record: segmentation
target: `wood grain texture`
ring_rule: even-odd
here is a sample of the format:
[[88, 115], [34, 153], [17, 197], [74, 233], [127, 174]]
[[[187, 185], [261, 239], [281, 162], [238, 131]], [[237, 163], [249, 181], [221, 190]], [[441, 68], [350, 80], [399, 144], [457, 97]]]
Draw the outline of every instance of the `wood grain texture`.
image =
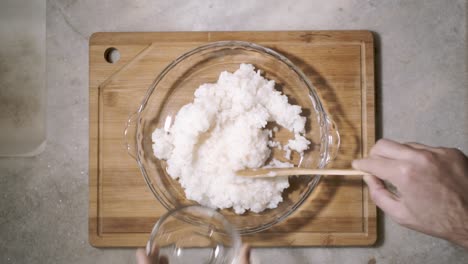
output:
[[359, 177], [368, 174], [362, 171], [350, 169], [314, 169], [293, 167], [291, 168], [281, 168], [251, 169], [247, 169], [236, 171], [236, 176], [247, 177], [259, 178], [280, 177], [287, 177], [295, 175], [305, 175], [314, 177], [316, 175], [336, 175], [357, 176]]
[[[89, 121], [89, 241], [95, 247], [127, 247], [144, 246], [154, 223], [166, 210], [155, 198], [147, 187], [134, 159], [129, 156], [125, 148], [124, 126], [131, 113], [136, 111], [148, 87], [160, 71], [170, 62], [184, 52], [208, 42], [224, 40], [240, 40], [254, 42], [271, 48], [285, 55], [304, 71], [316, 88], [326, 110], [336, 122], [341, 135], [342, 144], [337, 159], [327, 168], [348, 169], [352, 160], [366, 155], [375, 140], [374, 89], [374, 51], [372, 34], [367, 31], [285, 31], [281, 32], [166, 32], [144, 33], [94, 33], [89, 40], [89, 92], [90, 96]], [[286, 220], [264, 232], [243, 237], [243, 241], [255, 246], [331, 246], [372, 245], [377, 239], [376, 208], [369, 198], [367, 188], [360, 178], [341, 176], [326, 176], [320, 183], [304, 204]], [[109, 47], [117, 48], [122, 56], [116, 64], [105, 62], [104, 52]]]

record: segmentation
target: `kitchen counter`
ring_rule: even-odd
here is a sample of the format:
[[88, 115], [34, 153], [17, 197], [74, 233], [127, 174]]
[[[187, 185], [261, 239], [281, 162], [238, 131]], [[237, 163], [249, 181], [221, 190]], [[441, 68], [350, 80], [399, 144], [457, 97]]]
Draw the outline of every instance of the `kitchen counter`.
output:
[[[375, 32], [377, 50], [376, 73], [378, 136], [404, 141], [416, 141], [428, 144], [456, 147], [468, 153], [468, 107], [466, 34], [467, 26], [467, 1], [348, 1], [344, 0], [322, 1], [251, 1], [164, 1], [139, 0], [131, 1], [49, 0], [47, 4], [46, 66], [47, 70], [47, 143], [43, 153], [31, 158], [0, 158], [0, 192], [3, 199], [0, 205], [0, 263], [134, 263], [134, 249], [95, 249], [88, 244], [88, 40], [92, 33], [100, 31], [191, 31], [224, 30], [295, 30], [366, 29]], [[258, 262], [265, 263], [468, 263], [468, 252], [443, 240], [427, 236], [399, 226], [387, 217], [380, 217], [379, 241], [375, 247], [254, 249], [252, 255]]]

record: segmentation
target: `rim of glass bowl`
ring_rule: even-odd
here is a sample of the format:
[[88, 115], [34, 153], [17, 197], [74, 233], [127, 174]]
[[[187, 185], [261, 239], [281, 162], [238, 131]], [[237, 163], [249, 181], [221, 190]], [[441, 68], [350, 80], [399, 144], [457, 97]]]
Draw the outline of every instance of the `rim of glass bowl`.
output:
[[[285, 56], [273, 50], [254, 43], [242, 41], [220, 41], [202, 45], [183, 54], [166, 66], [150, 86], [137, 112], [136, 129], [136, 136], [141, 136], [139, 132], [141, 130], [140, 123], [140, 115], [145, 108], [150, 97], [153, 93], [159, 83], [166, 75], [172, 69], [187, 58], [201, 52], [214, 48], [231, 48], [229, 49], [243, 48], [252, 49], [271, 56], [287, 65], [299, 78], [305, 84], [309, 91], [309, 95], [313, 105], [319, 118], [321, 144], [320, 145], [320, 152], [321, 160], [319, 164], [319, 168], [323, 168], [329, 161], [329, 144], [328, 135], [332, 125], [329, 121], [328, 117], [316, 92], [312, 84], [305, 74]], [[267, 229], [283, 220], [295, 211], [309, 196], [315, 187], [321, 179], [321, 175], [316, 175], [312, 181], [308, 184], [308, 188], [304, 194], [291, 208], [278, 218], [259, 227], [242, 229], [237, 229], [241, 235], [256, 233]], [[143, 165], [138, 154], [140, 152], [139, 145], [136, 144], [135, 149], [137, 162], [142, 173], [146, 183], [158, 201], [169, 211], [177, 208], [171, 203], [171, 199], [165, 196], [163, 192], [156, 190]]]
[[[153, 248], [155, 238], [162, 225], [163, 225], [168, 218], [173, 217], [188, 224], [194, 225], [196, 226], [200, 224], [198, 220], [193, 220], [190, 215], [189, 211], [187, 216], [177, 214], [188, 211], [192, 209], [197, 210], [203, 212], [203, 217], [215, 217], [219, 219], [222, 223], [226, 231], [221, 230], [217, 230], [213, 228], [213, 232], [223, 233], [231, 237], [232, 241], [232, 247], [234, 250], [233, 255], [234, 259], [238, 254], [241, 247], [241, 242], [240, 233], [236, 230], [235, 226], [226, 219], [225, 216], [216, 210], [204, 206], [198, 205], [188, 205], [190, 206], [185, 206], [174, 209], [167, 212], [162, 216], [161, 216], [153, 227], [146, 245], [146, 252], [149, 256]], [[209, 228], [211, 227], [211, 223], [210, 225], [204, 225]]]

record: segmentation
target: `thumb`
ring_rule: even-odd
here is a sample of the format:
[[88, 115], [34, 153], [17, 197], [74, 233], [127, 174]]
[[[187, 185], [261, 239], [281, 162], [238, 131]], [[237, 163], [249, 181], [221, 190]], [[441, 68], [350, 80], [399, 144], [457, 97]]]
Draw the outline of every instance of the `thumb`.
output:
[[385, 188], [385, 187], [381, 180], [376, 177], [372, 175], [364, 175], [363, 178], [367, 185], [368, 186], [370, 195], [375, 204], [385, 212], [390, 215], [400, 210], [400, 204], [397, 197]]
[[151, 264], [152, 262], [151, 258], [146, 255], [146, 253], [145, 249], [142, 248], [138, 248], [136, 252], [136, 256], [137, 264]]
[[242, 264], [250, 264], [250, 255], [251, 249], [249, 245], [246, 244], [242, 246], [240, 253], [239, 262], [237, 263]]

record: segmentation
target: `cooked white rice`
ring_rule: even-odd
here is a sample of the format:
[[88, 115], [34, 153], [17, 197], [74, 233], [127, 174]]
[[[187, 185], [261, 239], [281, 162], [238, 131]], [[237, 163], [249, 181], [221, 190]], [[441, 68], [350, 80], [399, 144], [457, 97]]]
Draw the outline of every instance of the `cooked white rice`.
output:
[[[286, 96], [274, 89], [275, 82], [262, 77], [259, 71], [255, 71], [251, 64], [242, 64], [235, 73], [221, 72], [217, 83], [202, 84], [195, 92], [194, 101], [182, 107], [176, 116], [172, 126], [155, 130], [152, 136], [154, 153], [157, 158], [167, 160], [167, 171], [171, 177], [178, 180], [184, 189], [187, 198], [213, 208], [233, 208], [238, 215], [248, 210], [260, 212], [268, 208], [275, 208], [282, 199], [282, 191], [289, 186], [287, 178], [250, 179], [235, 176], [235, 171], [247, 168], [258, 168], [264, 166], [271, 153], [270, 147], [282, 147], [279, 143], [272, 140], [272, 131], [265, 129], [267, 122], [275, 122], [294, 133], [295, 137], [284, 146], [285, 150], [298, 152], [301, 156], [310, 143], [303, 135], [306, 118], [300, 116], [301, 110], [299, 106], [289, 104]], [[268, 166], [283, 167], [291, 167], [292, 163], [282, 162], [274, 159]]]

